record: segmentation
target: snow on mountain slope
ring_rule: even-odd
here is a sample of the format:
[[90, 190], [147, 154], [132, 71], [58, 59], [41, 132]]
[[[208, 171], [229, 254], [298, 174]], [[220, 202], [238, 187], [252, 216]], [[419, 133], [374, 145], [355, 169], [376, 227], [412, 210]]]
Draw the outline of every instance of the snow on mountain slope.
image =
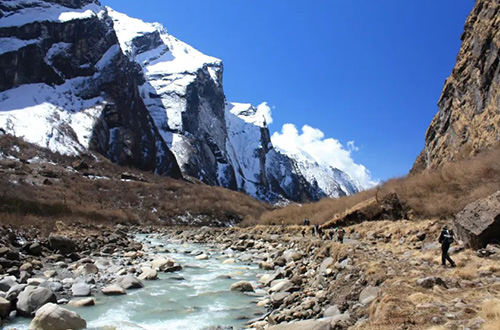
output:
[[137, 73], [137, 69], [122, 52], [106, 9], [96, 0], [13, 0], [0, 2], [0, 127], [7, 133], [23, 137], [28, 141], [64, 154], [75, 154], [91, 151], [97, 151], [115, 162], [178, 177], [180, 172], [173, 156], [155, 128], [139, 95], [138, 82], [145, 80]]
[[74, 85], [75, 81], [69, 81], [62, 85], [53, 87], [43, 84], [35, 84], [23, 85], [0, 93], [0, 126], [7, 132], [23, 138], [27, 141], [50, 149], [63, 154], [76, 155], [89, 149], [90, 140], [95, 122], [102, 111], [105, 103], [101, 97], [97, 97], [86, 100], [80, 98], [71, 93], [71, 89]]
[[72, 154], [91, 151], [98, 152], [118, 163], [173, 176], [185, 175], [194, 177], [207, 183], [245, 192], [259, 199], [274, 202], [315, 200], [327, 196], [337, 197], [359, 191], [357, 184], [341, 171], [318, 163], [306, 153], [294, 154], [273, 148], [267, 124], [272, 121], [269, 107], [264, 103], [257, 107], [247, 104], [226, 102], [222, 84], [223, 65], [219, 59], [205, 55], [171, 35], [159, 23], [147, 23], [101, 6], [97, 0], [13, 0], [0, 5], [0, 126], [2, 130], [58, 152]]

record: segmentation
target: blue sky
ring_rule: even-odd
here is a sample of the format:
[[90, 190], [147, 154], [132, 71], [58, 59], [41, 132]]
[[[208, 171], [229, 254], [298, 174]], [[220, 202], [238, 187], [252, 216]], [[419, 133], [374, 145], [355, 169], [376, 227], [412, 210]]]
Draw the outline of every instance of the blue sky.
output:
[[[162, 23], [170, 33], [204, 53], [222, 59], [224, 64], [224, 88], [228, 101], [253, 103], [257, 105], [265, 101], [272, 109], [273, 122], [269, 127], [272, 132], [281, 132], [283, 124], [292, 123], [301, 135], [304, 124], [323, 132], [325, 138], [333, 138], [339, 142], [355, 163], [364, 165], [371, 173], [373, 179], [383, 180], [407, 174], [424, 144], [425, 131], [438, 109], [436, 105], [445, 80], [453, 68], [460, 45], [460, 38], [466, 18], [474, 4], [474, 0], [420, 0], [416, 1], [386, 0], [351, 0], [347, 1], [333, 0], [300, 1], [290, 0], [213, 0], [157, 1], [101, 0], [102, 3], [133, 17]], [[355, 141], [355, 148], [347, 146], [349, 141]]]

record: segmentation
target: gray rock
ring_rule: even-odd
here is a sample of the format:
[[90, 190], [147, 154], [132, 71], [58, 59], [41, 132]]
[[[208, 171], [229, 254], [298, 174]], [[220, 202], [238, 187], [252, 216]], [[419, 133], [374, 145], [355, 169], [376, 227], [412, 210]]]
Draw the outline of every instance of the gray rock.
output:
[[15, 279], [17, 279], [16, 278], [12, 276], [8, 276], [0, 280], [0, 291], [7, 292], [8, 292], [10, 288], [18, 284]]
[[240, 281], [231, 285], [230, 289], [231, 291], [250, 292], [255, 292], [251, 283], [247, 281]]
[[5, 319], [8, 317], [11, 310], [11, 303], [9, 300], [0, 297], [0, 317], [1, 319]]
[[32, 313], [42, 306], [50, 302], [55, 303], [58, 301], [54, 293], [46, 288], [30, 286], [28, 286], [19, 294], [17, 304], [16, 304], [18, 312], [20, 315], [28, 317], [32, 316]]
[[495, 240], [498, 240], [500, 227], [500, 191], [498, 191], [492, 195], [469, 204], [460, 212], [455, 217], [453, 224], [454, 231], [466, 247], [477, 249], [484, 248], [489, 243]]
[[26, 288], [27, 284], [17, 284], [10, 288], [6, 295], [6, 299], [10, 300], [8, 301], [13, 301], [17, 300], [19, 294]]
[[77, 283], [75, 283], [71, 288], [71, 289], [73, 296], [78, 297], [85, 297], [90, 295], [91, 293], [91, 289], [89, 285], [85, 283], [81, 282]]
[[76, 246], [74, 242], [70, 239], [68, 237], [55, 235], [50, 235], [48, 239], [50, 248], [55, 251], [60, 251], [60, 253], [64, 254], [68, 254], [72, 253], [76, 251]]
[[325, 311], [323, 315], [323, 317], [333, 317], [341, 314], [341, 313], [337, 305], [333, 305], [333, 306], [328, 307]]
[[278, 292], [286, 292], [290, 290], [294, 285], [293, 284], [290, 280], [284, 279], [282, 280], [278, 280], [276, 284], [275, 284], [269, 289], [269, 293]]
[[115, 284], [104, 287], [101, 292], [105, 295], [125, 295], [126, 293], [125, 289]]
[[46, 288], [52, 291], [53, 292], [58, 292], [63, 290], [63, 286], [60, 282], [52, 281], [46, 281], [42, 283], [38, 286]]
[[269, 327], [268, 330], [331, 330], [331, 319], [327, 318], [327, 319], [309, 320], [287, 323], [283, 323]]
[[87, 327], [86, 321], [76, 313], [63, 308], [51, 303], [46, 304], [37, 311], [34, 318], [30, 324], [28, 330], [50, 330], [83, 329]]
[[68, 305], [74, 307], [95, 306], [95, 302], [94, 298], [92, 298], [88, 297], [90, 298], [85, 298], [77, 300], [72, 300], [68, 302]]
[[144, 286], [143, 282], [139, 279], [136, 277], [132, 275], [123, 275], [125, 276], [120, 276], [115, 280], [115, 284], [125, 289], [143, 288]]
[[380, 288], [378, 287], [368, 286], [362, 290], [359, 297], [359, 301], [363, 304], [367, 304], [374, 300], [377, 296], [380, 290]]

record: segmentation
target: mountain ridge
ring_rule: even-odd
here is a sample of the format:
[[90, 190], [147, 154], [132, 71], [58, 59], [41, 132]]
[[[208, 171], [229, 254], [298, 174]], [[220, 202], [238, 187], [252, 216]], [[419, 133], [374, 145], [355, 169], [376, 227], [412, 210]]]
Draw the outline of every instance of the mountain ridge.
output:
[[[333, 175], [333, 170], [320, 170], [320, 164], [300, 164], [306, 160], [284, 154], [273, 147], [265, 119], [257, 118], [253, 106], [248, 105], [246, 111], [231, 113], [226, 98], [222, 84], [223, 65], [221, 60], [203, 54], [169, 34], [163, 26], [157, 23], [146, 23], [103, 6], [97, 1], [13, 1], [0, 9], [4, 18], [0, 26], [0, 67], [3, 69], [15, 62], [29, 67], [34, 52], [46, 55], [35, 57], [44, 72], [35, 73], [11, 71], [10, 83], [0, 88], [0, 126], [7, 132], [62, 153], [76, 154], [90, 150], [97, 151], [117, 163], [176, 177], [191, 176], [208, 184], [245, 192], [259, 199], [271, 202], [304, 201], [343, 196], [357, 192], [360, 187], [347, 175]], [[38, 119], [39, 129], [32, 130], [30, 119], [34, 116]], [[25, 104], [21, 101], [27, 95], [34, 95], [32, 103]], [[49, 35], [41, 34], [42, 30], [54, 30]], [[20, 35], [25, 30], [32, 35]]]

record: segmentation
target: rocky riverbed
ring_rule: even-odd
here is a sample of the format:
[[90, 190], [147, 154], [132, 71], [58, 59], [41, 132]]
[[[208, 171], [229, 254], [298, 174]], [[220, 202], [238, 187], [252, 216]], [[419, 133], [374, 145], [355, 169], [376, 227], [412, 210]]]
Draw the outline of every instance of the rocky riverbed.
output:
[[[221, 290], [246, 298], [248, 313], [233, 313], [231, 319], [238, 319], [240, 323], [209, 323], [229, 328], [284, 329], [422, 329], [434, 326], [446, 329], [479, 329], [500, 320], [500, 301], [490, 295], [500, 293], [500, 273], [498, 247], [494, 245], [479, 251], [464, 250], [459, 246], [453, 247], [452, 256], [460, 267], [453, 269], [442, 268], [439, 264], [439, 248], [435, 236], [443, 224], [437, 220], [417, 222], [401, 221], [397, 222], [385, 221], [366, 223], [348, 228], [344, 243], [314, 236], [300, 226], [288, 227], [275, 226], [247, 228], [132, 228], [121, 225], [116, 227], [78, 228], [60, 225], [60, 231], [46, 238], [40, 237], [34, 229], [17, 232], [4, 227], [0, 250], [0, 265], [4, 274], [0, 282], [0, 314], [4, 320], [16, 320], [15, 315], [32, 317], [37, 309], [34, 324], [41, 324], [56, 308], [71, 309], [85, 315], [81, 306], [99, 303], [101, 296], [112, 301], [115, 295], [128, 295], [131, 301], [137, 300], [136, 292], [147, 292], [159, 276], [163, 281], [168, 273], [171, 287], [177, 287], [181, 280], [190, 283], [197, 279], [187, 275], [189, 263], [181, 264], [172, 254], [187, 255], [194, 260], [208, 264], [235, 265], [244, 270], [227, 274], [214, 274], [218, 268], [206, 268], [196, 275], [211, 274], [220, 281]], [[176, 250], [167, 245], [173, 241], [180, 247]], [[78, 320], [73, 314], [67, 314], [68, 320]], [[182, 314], [182, 310], [173, 310], [172, 314]], [[147, 311], [153, 307], [146, 305], [142, 308]], [[186, 247], [197, 243], [198, 248]]]

